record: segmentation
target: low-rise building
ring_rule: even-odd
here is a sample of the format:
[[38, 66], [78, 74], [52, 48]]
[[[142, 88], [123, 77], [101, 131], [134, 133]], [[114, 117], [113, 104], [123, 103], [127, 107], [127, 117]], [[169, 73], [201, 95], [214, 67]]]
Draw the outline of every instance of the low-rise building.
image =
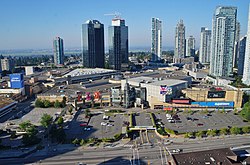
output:
[[145, 102], [146, 100], [151, 108], [151, 109], [155, 109], [157, 107], [167, 105], [172, 99], [180, 96], [181, 92], [181, 90], [187, 88], [188, 86], [188, 82], [186, 81], [174, 79], [167, 79], [159, 78], [145, 77], [141, 76], [143, 77], [139, 77], [131, 78], [127, 80], [122, 80], [121, 83], [121, 88], [124, 92], [126, 82], [130, 85], [136, 87], [145, 88], [146, 98]]
[[185, 89], [182, 90], [182, 92], [187, 96], [185, 97], [189, 98], [197, 103], [192, 103], [195, 104], [199, 104], [200, 106], [209, 107], [215, 107], [232, 108], [234, 107], [239, 108], [242, 106], [242, 102], [243, 92], [240, 90], [233, 90], [228, 88], [220, 87], [214, 87], [200, 86], [196, 86], [196, 87]]
[[218, 149], [203, 151], [195, 152], [172, 154], [174, 160], [173, 164], [176, 165], [202, 165], [206, 164], [225, 165], [239, 165], [243, 164], [244, 161], [246, 165], [250, 163], [250, 159], [247, 157], [241, 157], [236, 154], [231, 150], [228, 148], [224, 148], [222, 149]]

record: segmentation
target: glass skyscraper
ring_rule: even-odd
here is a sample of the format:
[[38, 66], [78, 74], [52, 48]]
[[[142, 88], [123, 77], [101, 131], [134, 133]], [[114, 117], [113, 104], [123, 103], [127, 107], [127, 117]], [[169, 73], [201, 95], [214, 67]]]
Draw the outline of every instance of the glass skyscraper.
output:
[[128, 66], [128, 26], [125, 25], [125, 20], [124, 20], [120, 18], [115, 18], [113, 19], [112, 20], [112, 24], [108, 29], [109, 50], [109, 64], [110, 68], [117, 70], [121, 70], [123, 68], [127, 68]]
[[175, 34], [175, 45], [174, 58], [174, 62], [180, 58], [184, 58], [185, 56], [185, 27], [183, 21], [184, 20], [179, 20], [181, 21], [177, 24]]
[[212, 42], [211, 46], [212, 46], [211, 52], [210, 63], [210, 73], [212, 76], [219, 77], [230, 77], [228, 76], [232, 75], [233, 67], [234, 45], [235, 43], [236, 23], [237, 7], [230, 7], [220, 6], [216, 8], [213, 18], [212, 25]]
[[250, 60], [250, 7], [249, 5], [249, 9], [248, 24], [247, 34], [246, 45], [245, 55], [244, 66], [243, 75], [242, 82], [245, 84], [250, 85], [250, 64], [249, 66]]
[[245, 57], [246, 41], [247, 37], [245, 36], [246, 37], [242, 37], [239, 42], [238, 50], [239, 54], [238, 52], [239, 55], [238, 60], [238, 75], [243, 75]]
[[206, 29], [208, 28], [202, 27], [201, 29], [200, 40], [200, 44], [199, 59], [200, 63], [204, 64], [205, 63], [209, 63], [210, 61], [211, 45], [211, 30]]
[[152, 61], [157, 61], [161, 59], [162, 51], [162, 21], [161, 21], [157, 18], [152, 18], [152, 30], [151, 28], [152, 34], [151, 40], [152, 42], [151, 49], [152, 57]]
[[188, 40], [187, 38], [186, 47], [186, 56], [188, 57], [193, 56], [194, 58], [195, 54], [195, 38], [193, 36], [189, 36]]
[[82, 25], [82, 55], [83, 65], [84, 67], [93, 68], [97, 67], [100, 68], [104, 68], [105, 65], [103, 64], [105, 63], [104, 58], [104, 25], [102, 24], [97, 20], [87, 20], [86, 23]]
[[57, 65], [63, 65], [64, 63], [64, 52], [63, 43], [63, 39], [59, 37], [57, 37], [53, 40], [53, 44], [54, 60], [54, 64]]

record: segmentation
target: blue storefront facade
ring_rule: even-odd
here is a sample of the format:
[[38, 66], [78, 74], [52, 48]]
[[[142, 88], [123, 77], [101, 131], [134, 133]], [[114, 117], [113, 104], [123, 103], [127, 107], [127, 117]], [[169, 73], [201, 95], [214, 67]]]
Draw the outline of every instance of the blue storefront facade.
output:
[[191, 105], [197, 105], [201, 107], [216, 108], [233, 108], [234, 106], [234, 102], [232, 101], [220, 101], [216, 102], [212, 101], [211, 102], [207, 101], [208, 102], [192, 102]]
[[24, 78], [22, 73], [18, 73], [16, 74], [11, 74], [9, 75], [10, 79], [10, 82], [11, 88], [15, 89], [19, 89], [24, 87]]

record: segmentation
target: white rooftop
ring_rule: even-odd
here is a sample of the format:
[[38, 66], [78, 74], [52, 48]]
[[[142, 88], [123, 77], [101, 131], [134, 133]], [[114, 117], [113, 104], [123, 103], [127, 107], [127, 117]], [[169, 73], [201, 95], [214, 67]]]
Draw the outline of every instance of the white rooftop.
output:
[[139, 77], [137, 77], [128, 79], [129, 83], [130, 82], [142, 83], [149, 84], [157, 86], [165, 85], [172, 86], [183, 83], [186, 83], [187, 81], [175, 79], [167, 79], [155, 78], [143, 76]]
[[76, 69], [64, 75], [63, 77], [67, 77], [69, 75], [72, 77], [86, 75], [91, 75], [103, 73], [114, 72], [115, 70], [106, 69], [100, 68], [85, 68], [81, 69]]

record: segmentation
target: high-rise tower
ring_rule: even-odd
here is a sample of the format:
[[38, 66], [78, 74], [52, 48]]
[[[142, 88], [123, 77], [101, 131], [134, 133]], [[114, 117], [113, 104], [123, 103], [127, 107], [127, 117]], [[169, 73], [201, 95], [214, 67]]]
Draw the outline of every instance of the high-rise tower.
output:
[[248, 24], [247, 34], [246, 43], [245, 57], [244, 64], [243, 76], [242, 81], [245, 84], [250, 85], [250, 64], [249, 66], [250, 60], [250, 6], [249, 4], [249, 9]]
[[124, 68], [128, 67], [128, 26], [125, 25], [125, 20], [122, 19], [118, 17], [117, 17], [113, 19], [112, 20], [112, 24], [108, 29], [109, 50], [109, 62], [110, 68], [117, 70], [122, 70], [120, 69]]
[[186, 55], [187, 57], [194, 56], [195, 56], [195, 38], [193, 36], [189, 36], [188, 40], [187, 38], [186, 47]]
[[231, 75], [232, 75], [233, 65], [234, 43], [235, 43], [236, 23], [237, 8], [235, 7], [230, 7], [220, 6], [216, 8], [213, 18], [212, 25], [212, 45], [210, 61], [210, 73], [212, 76], [219, 77], [227, 77]]
[[83, 66], [91, 68], [95, 68], [96, 67], [100, 68], [104, 68], [104, 25], [102, 24], [97, 20], [89, 20], [84, 24], [82, 26], [82, 54]]
[[238, 51], [239, 52], [238, 55], [239, 53], [238, 60], [238, 70], [237, 74], [239, 75], [243, 75], [244, 66], [245, 60], [245, 55], [246, 43], [247, 37], [245, 36], [241, 38], [239, 42]]
[[54, 58], [54, 64], [57, 65], [63, 65], [64, 63], [64, 52], [63, 43], [63, 39], [59, 37], [57, 37], [53, 40], [53, 44]]
[[152, 18], [152, 27], [151, 31], [152, 33], [151, 42], [152, 40], [151, 49], [152, 57], [152, 61], [157, 61], [161, 59], [162, 51], [162, 21], [161, 21], [157, 18]]
[[185, 27], [183, 21], [184, 20], [179, 20], [181, 21], [177, 24], [175, 34], [175, 46], [174, 57], [174, 61], [175, 63], [176, 59], [183, 58], [185, 57]]
[[200, 44], [199, 59], [200, 63], [204, 64], [205, 63], [209, 63], [210, 61], [211, 45], [211, 30], [206, 29], [208, 28], [202, 27], [201, 29], [200, 40]]

